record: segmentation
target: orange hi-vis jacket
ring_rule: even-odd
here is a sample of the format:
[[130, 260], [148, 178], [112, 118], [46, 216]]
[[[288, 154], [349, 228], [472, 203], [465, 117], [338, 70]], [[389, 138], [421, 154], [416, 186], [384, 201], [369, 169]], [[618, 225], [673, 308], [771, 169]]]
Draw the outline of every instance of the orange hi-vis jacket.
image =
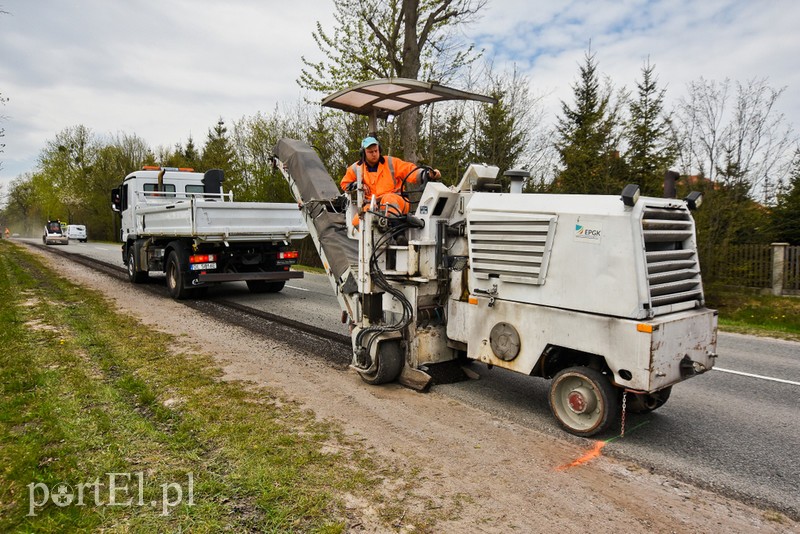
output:
[[[379, 160], [376, 172], [369, 172], [366, 163], [355, 163], [349, 166], [341, 182], [341, 188], [345, 191], [350, 183], [357, 182], [359, 170], [362, 174], [362, 184], [364, 188], [364, 198], [367, 203], [374, 194], [377, 199], [388, 193], [399, 193], [404, 179], [418, 166], [391, 156], [384, 156]], [[409, 183], [416, 183], [418, 178], [417, 172], [407, 178]]]

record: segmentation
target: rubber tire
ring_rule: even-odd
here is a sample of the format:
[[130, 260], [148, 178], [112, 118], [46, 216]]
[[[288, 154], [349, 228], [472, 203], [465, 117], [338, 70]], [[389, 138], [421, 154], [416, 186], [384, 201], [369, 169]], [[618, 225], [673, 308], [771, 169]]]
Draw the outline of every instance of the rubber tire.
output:
[[629, 392], [627, 396], [626, 410], [630, 413], [637, 414], [647, 414], [661, 407], [666, 403], [670, 396], [672, 387], [671, 386], [650, 394], [633, 394]]
[[278, 293], [285, 287], [285, 281], [272, 282], [265, 280], [248, 280], [246, 283], [248, 288], [251, 293]]
[[[596, 370], [588, 367], [579, 366], [564, 369], [558, 372], [553, 378], [548, 396], [551, 412], [562, 427], [572, 434], [584, 437], [588, 437], [606, 430], [620, 418], [620, 402], [619, 389], [612, 384], [608, 377]], [[590, 413], [578, 414], [570, 408], [567, 398], [569, 393], [575, 388], [579, 386], [592, 395], [596, 406]]]
[[132, 245], [128, 247], [127, 262], [126, 266], [129, 280], [132, 283], [137, 284], [145, 282], [150, 277], [146, 271], [137, 271], [136, 268], [135, 247]]
[[364, 382], [373, 385], [378, 385], [393, 382], [398, 378], [403, 368], [405, 361], [405, 354], [399, 342], [395, 341], [386, 341], [381, 343], [377, 354], [378, 362], [377, 369], [371, 374], [362, 371], [358, 371], [361, 378]]
[[181, 263], [179, 254], [176, 250], [172, 250], [168, 256], [165, 268], [167, 288], [171, 297], [176, 300], [182, 300], [191, 297], [194, 293], [193, 289], [185, 288], [185, 276], [181, 268]]

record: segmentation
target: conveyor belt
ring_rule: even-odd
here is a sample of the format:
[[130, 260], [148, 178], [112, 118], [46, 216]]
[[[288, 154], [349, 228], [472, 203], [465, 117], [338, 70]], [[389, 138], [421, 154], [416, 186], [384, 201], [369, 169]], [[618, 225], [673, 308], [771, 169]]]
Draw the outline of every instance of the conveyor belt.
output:
[[315, 150], [307, 144], [301, 141], [284, 138], [277, 143], [275, 150], [276, 157], [286, 166], [291, 177], [295, 182], [300, 193], [302, 201], [312, 215], [318, 241], [333, 273], [338, 281], [343, 282], [347, 270], [352, 267], [352, 272], [357, 272], [358, 258], [358, 242], [347, 237], [346, 221], [342, 206], [340, 190], [325, 168]]

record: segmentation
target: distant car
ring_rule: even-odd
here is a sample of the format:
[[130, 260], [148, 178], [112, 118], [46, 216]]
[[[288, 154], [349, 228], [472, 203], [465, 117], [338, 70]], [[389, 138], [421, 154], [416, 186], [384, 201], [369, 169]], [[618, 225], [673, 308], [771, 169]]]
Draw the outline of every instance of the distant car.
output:
[[47, 245], [54, 244], [63, 244], [67, 245], [69, 242], [69, 238], [64, 231], [60, 222], [58, 221], [48, 221], [44, 227], [44, 233], [42, 237], [43, 244]]
[[83, 243], [87, 242], [87, 233], [85, 225], [71, 224], [67, 226], [66, 234], [69, 239], [76, 239]]

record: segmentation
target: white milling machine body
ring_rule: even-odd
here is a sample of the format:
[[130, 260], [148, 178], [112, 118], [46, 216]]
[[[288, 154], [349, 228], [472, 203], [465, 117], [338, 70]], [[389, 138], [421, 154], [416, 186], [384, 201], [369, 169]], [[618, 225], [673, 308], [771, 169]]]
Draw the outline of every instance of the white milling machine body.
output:
[[343, 310], [352, 322], [353, 366], [365, 381], [376, 384], [396, 380], [421, 390], [429, 384], [428, 365], [464, 358], [552, 380], [549, 397], [552, 412], [563, 427], [574, 434], [588, 436], [607, 430], [619, 417], [624, 392], [628, 411], [645, 413], [664, 405], [674, 384], [712, 368], [716, 354], [716, 312], [705, 307], [693, 220], [685, 200], [605, 195], [564, 195], [530, 194], [492, 192], [498, 168], [472, 164], [456, 188], [425, 180], [419, 201], [412, 204], [412, 216], [391, 219], [372, 209], [363, 214], [358, 229], [350, 221], [361, 204], [355, 194], [342, 195], [312, 148], [302, 142], [284, 139], [276, 146], [276, 161], [294, 192]]

